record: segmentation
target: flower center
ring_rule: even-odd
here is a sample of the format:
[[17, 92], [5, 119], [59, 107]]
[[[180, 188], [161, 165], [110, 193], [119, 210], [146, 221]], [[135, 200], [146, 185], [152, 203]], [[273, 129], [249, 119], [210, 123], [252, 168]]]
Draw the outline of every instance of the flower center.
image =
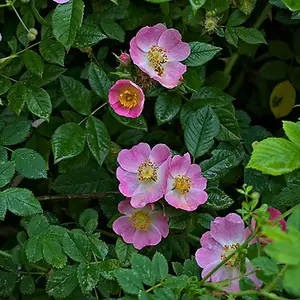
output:
[[[222, 260], [226, 259], [230, 254], [240, 247], [240, 244], [238, 243], [230, 245], [226, 245], [222, 248], [224, 248], [224, 254], [223, 252], [220, 256]], [[238, 254], [235, 254], [230, 260], [225, 263], [225, 266], [235, 267], [238, 263]]]
[[150, 64], [150, 66], [154, 69], [156, 73], [160, 76], [163, 74], [164, 70], [163, 66], [162, 65], [168, 61], [168, 58], [166, 53], [166, 49], [161, 47], [157, 45], [153, 45], [148, 52], [148, 60]]
[[121, 105], [128, 108], [132, 108], [136, 106], [137, 106], [138, 102], [138, 95], [134, 90], [130, 89], [125, 89], [120, 95], [119, 97]]
[[145, 160], [138, 168], [138, 174], [139, 180], [144, 181], [149, 181], [153, 180], [156, 181], [157, 179], [157, 174], [158, 166], [154, 163], [149, 160]]
[[134, 228], [141, 231], [147, 231], [149, 227], [151, 224], [151, 216], [147, 212], [140, 210], [136, 210], [138, 211], [133, 212], [129, 218], [128, 216], [128, 219], [131, 223], [133, 228]]
[[193, 186], [192, 181], [193, 180], [185, 175], [179, 175], [175, 177], [175, 182], [174, 187], [176, 190], [177, 191], [183, 195], [187, 194], [192, 186]]

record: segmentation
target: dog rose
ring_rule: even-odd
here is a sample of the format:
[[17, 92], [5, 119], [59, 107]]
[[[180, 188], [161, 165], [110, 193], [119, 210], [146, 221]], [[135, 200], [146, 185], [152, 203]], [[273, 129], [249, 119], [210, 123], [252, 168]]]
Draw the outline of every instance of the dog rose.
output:
[[119, 203], [118, 208], [119, 212], [125, 215], [115, 220], [113, 224], [113, 229], [117, 234], [122, 236], [123, 240], [127, 243], [133, 244], [134, 247], [139, 250], [147, 246], [152, 246], [156, 245], [161, 241], [162, 237], [167, 237], [169, 232], [168, 219], [163, 213], [159, 211], [155, 211], [152, 204], [148, 204], [143, 208], [139, 209], [133, 208], [130, 204], [130, 199], [127, 199]]
[[168, 29], [162, 24], [158, 24], [152, 27], [147, 26], [140, 29], [135, 37], [130, 42], [130, 55], [133, 61], [140, 69], [162, 85], [167, 88], [173, 88], [177, 86], [181, 77], [186, 71], [186, 66], [180, 62], [187, 58], [190, 54], [190, 47], [188, 43], [182, 42], [180, 33], [174, 29]]

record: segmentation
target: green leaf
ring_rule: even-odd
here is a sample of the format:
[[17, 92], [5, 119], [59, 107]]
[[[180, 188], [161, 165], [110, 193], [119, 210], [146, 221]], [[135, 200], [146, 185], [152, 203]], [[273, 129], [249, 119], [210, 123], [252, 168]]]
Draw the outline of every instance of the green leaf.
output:
[[278, 81], [285, 79], [290, 68], [285, 62], [279, 60], [275, 60], [273, 61], [269, 61], [264, 64], [260, 69], [259, 72], [260, 74], [264, 79]]
[[18, 172], [26, 178], [32, 179], [47, 178], [46, 163], [43, 157], [37, 152], [31, 149], [23, 148], [19, 148], [14, 151], [12, 155], [12, 159], [15, 163], [15, 167]]
[[65, 267], [61, 270], [56, 271], [50, 275], [49, 280], [48, 278], [46, 290], [49, 296], [53, 296], [59, 298], [67, 297], [71, 294], [78, 284], [77, 277], [77, 267], [78, 266], [75, 265], [71, 266], [67, 266]]
[[28, 108], [32, 113], [41, 118], [49, 118], [52, 111], [52, 105], [49, 94], [43, 89], [38, 87], [30, 87], [29, 89], [28, 87], [27, 98], [27, 104]]
[[246, 21], [248, 17], [240, 10], [239, 9], [235, 9], [232, 13], [228, 19], [227, 24], [227, 26], [238, 26], [242, 24]]
[[98, 225], [98, 214], [96, 210], [92, 209], [87, 209], [80, 215], [79, 222], [80, 226], [84, 228], [86, 232], [91, 233], [95, 231]]
[[9, 272], [5, 272], [1, 270], [0, 271], [0, 296], [6, 297], [11, 296], [16, 284], [17, 276], [15, 273]]
[[250, 160], [246, 168], [252, 168], [260, 171], [266, 174], [276, 176], [291, 172], [296, 169], [300, 168], [300, 153], [299, 149], [296, 145], [289, 141], [282, 138], [267, 138], [256, 145], [253, 152]]
[[39, 202], [38, 201], [34, 196], [31, 191], [21, 188], [9, 188], [0, 193], [0, 202], [4, 201], [8, 204], [7, 205], [8, 210], [15, 214], [19, 216], [26, 216], [42, 212], [42, 209]]
[[238, 8], [247, 15], [247, 16], [251, 14], [256, 5], [257, 0], [240, 0], [238, 4]]
[[44, 62], [43, 60], [35, 51], [31, 50], [26, 50], [23, 55], [23, 60], [26, 67], [29, 70], [40, 77], [42, 77], [44, 69]]
[[227, 208], [231, 206], [234, 202], [232, 199], [221, 190], [217, 188], [213, 187], [206, 189], [206, 191], [208, 195], [208, 199], [206, 203], [204, 204], [207, 206], [211, 209], [214, 210], [222, 210]]
[[118, 41], [122, 43], [124, 42], [125, 34], [124, 30], [123, 29], [119, 24], [112, 20], [107, 18], [102, 18], [100, 22], [102, 28], [105, 33], [109, 38], [118, 40]]
[[287, 224], [288, 231], [291, 227], [292, 228], [300, 232], [300, 208], [298, 207], [290, 216], [288, 219]]
[[177, 94], [173, 93], [169, 93], [167, 94], [163, 94], [158, 97], [155, 103], [155, 114], [157, 121], [158, 125], [161, 125], [170, 121], [174, 118], [175, 118], [179, 111], [180, 111], [181, 105], [181, 100], [179, 96]]
[[247, 277], [244, 277], [239, 280], [239, 287], [241, 291], [251, 290], [256, 288], [255, 284], [254, 283], [251, 279]]
[[[20, 22], [17, 27], [16, 33], [17, 35], [18, 40], [26, 47], [27, 47], [29, 42], [28, 41], [27, 36], [28, 32], [27, 31], [24, 27], [22, 23]], [[33, 15], [30, 10], [27, 10], [23, 17], [22, 18], [23, 22], [27, 27], [28, 28], [34, 28], [35, 23], [35, 19]]]
[[84, 115], [88, 115], [90, 113], [91, 109], [91, 96], [90, 91], [86, 89], [82, 83], [70, 77], [65, 76], [61, 75], [60, 78], [61, 87], [64, 94], [65, 98], [68, 103], [74, 110], [80, 114]]
[[19, 115], [22, 110], [27, 97], [28, 90], [26, 86], [21, 82], [18, 82], [13, 85], [10, 88], [7, 95], [8, 103], [9, 108], [13, 111], [18, 115]]
[[[4, 161], [0, 161], [0, 187], [3, 187], [8, 184], [13, 177], [13, 176], [15, 172], [15, 166], [14, 162]], [[0, 219], [1, 217], [1, 213], [0, 214]], [[0, 210], [1, 211], [1, 208]]]
[[49, 239], [44, 239], [43, 242], [42, 250], [43, 252], [43, 256], [46, 262], [55, 268], [59, 269], [64, 267], [66, 265], [67, 261], [67, 257], [65, 253], [63, 251], [62, 247], [58, 241]]
[[43, 240], [41, 236], [39, 235], [29, 239], [26, 244], [26, 250], [25, 248], [27, 258], [30, 262], [34, 263], [43, 259], [42, 246], [43, 248]]
[[96, 159], [100, 166], [102, 165], [109, 152], [111, 142], [109, 134], [103, 122], [96, 118], [92, 116], [90, 117], [89, 117], [86, 123], [86, 135], [88, 146], [94, 157]]
[[116, 242], [115, 251], [118, 259], [123, 266], [128, 266], [130, 265], [130, 261], [132, 257], [137, 251], [133, 246], [133, 245], [125, 243], [121, 238], [118, 238]]
[[66, 123], [57, 128], [52, 137], [52, 147], [54, 158], [56, 163], [64, 159], [70, 158], [75, 156], [79, 154], [83, 151], [85, 143], [85, 134], [82, 128], [78, 124], [74, 123]]
[[283, 128], [285, 132], [285, 133], [289, 139], [289, 140], [295, 144], [299, 147], [300, 147], [300, 122], [295, 123], [293, 122], [287, 121], [283, 121]]
[[273, 274], [278, 274], [279, 271], [277, 266], [276, 263], [269, 258], [264, 256], [260, 256], [262, 257], [257, 257], [252, 260], [251, 259], [251, 263], [254, 267], [258, 267], [262, 269], [266, 276], [275, 275]]
[[133, 270], [127, 269], [121, 269], [114, 271], [115, 276], [122, 289], [127, 293], [138, 295], [137, 294], [144, 289], [140, 278]]
[[155, 280], [155, 282], [159, 282], [167, 278], [169, 270], [168, 267], [168, 263], [166, 259], [161, 253], [157, 252], [156, 252], [152, 260], [152, 275], [154, 276]]
[[48, 63], [58, 64], [62, 66], [64, 66], [65, 52], [65, 50], [63, 46], [60, 42], [53, 40], [49, 39], [45, 39], [43, 40], [42, 40], [39, 46], [39, 49], [41, 54], [45, 61], [50, 62]]
[[293, 53], [290, 48], [288, 44], [288, 43], [285, 42], [280, 40], [270, 40], [272, 41], [268, 41], [269, 54], [271, 57], [275, 57], [284, 60], [288, 60], [292, 58], [293, 57]]
[[84, 294], [85, 294], [93, 290], [96, 286], [99, 280], [100, 274], [100, 270], [98, 266], [98, 264], [90, 263], [82, 263], [78, 266], [77, 273], [77, 278], [81, 289], [83, 293]]
[[108, 92], [112, 85], [112, 83], [110, 79], [104, 71], [93, 63], [91, 63], [89, 67], [88, 79], [90, 84], [90, 85], [95, 93], [103, 99], [107, 100], [108, 98]]
[[82, 24], [83, 15], [84, 11], [84, 4], [82, 0], [72, 0], [62, 5], [57, 5], [54, 12], [52, 18], [53, 34], [55, 38], [67, 48], [70, 48], [74, 41], [77, 33]]
[[114, 270], [120, 269], [120, 263], [115, 259], [110, 259], [100, 262], [98, 262], [99, 267], [101, 276], [105, 279], [112, 280], [114, 279]]
[[206, 0], [189, 0], [190, 4], [191, 5], [194, 12], [194, 13], [205, 4]]
[[226, 27], [225, 32], [225, 38], [228, 43], [236, 47], [238, 47], [238, 37], [236, 33], [235, 28], [230, 27]]
[[207, 229], [210, 229], [210, 225], [211, 223], [214, 219], [210, 214], [206, 213], [199, 213], [198, 215], [198, 219], [197, 223], [201, 225], [203, 227]]
[[138, 254], [136, 254], [132, 256], [131, 260], [132, 268], [137, 274], [144, 284], [148, 285], [149, 286], [153, 286], [155, 283], [155, 279], [152, 273], [152, 265], [151, 261], [148, 257]]
[[38, 215], [33, 217], [32, 217], [28, 224], [26, 228], [26, 230], [30, 238], [34, 236], [38, 235], [48, 228], [49, 228], [49, 223], [47, 219], [44, 215]]
[[266, 43], [265, 39], [261, 32], [256, 29], [252, 28], [239, 27], [235, 28], [235, 30], [236, 33], [241, 40], [249, 44], [255, 44]]
[[19, 120], [21, 121], [16, 121], [7, 126], [1, 133], [0, 131], [0, 144], [8, 146], [18, 144], [26, 140], [27, 137], [31, 128], [31, 122], [26, 120]]
[[25, 275], [22, 279], [20, 285], [20, 290], [21, 294], [26, 295], [30, 295], [34, 293], [35, 289], [35, 282], [33, 277], [31, 276], [33, 275]]
[[293, 266], [288, 266], [288, 267], [285, 271], [283, 277], [283, 287], [286, 289], [292, 289], [299, 288], [299, 284], [300, 268], [300, 264]]
[[4, 220], [5, 218], [6, 213], [7, 209], [7, 203], [6, 199], [2, 198], [1, 197], [1, 193], [0, 196], [0, 220]]
[[211, 11], [217, 11], [215, 12], [219, 13], [223, 12], [229, 8], [232, 2], [231, 0], [207, 0], [204, 6], [205, 9]]
[[8, 159], [8, 155], [7, 151], [4, 147], [0, 146], [0, 162], [6, 162]]
[[169, 0], [145, 0], [146, 2], [155, 3], [163, 3], [171, 1]]
[[89, 238], [91, 250], [94, 255], [99, 258], [103, 260], [104, 260], [108, 253], [108, 247], [106, 243], [93, 236], [90, 236]]
[[10, 88], [12, 84], [9, 78], [7, 78], [0, 76], [0, 95], [2, 95], [6, 93]]
[[216, 47], [209, 44], [198, 42], [191, 42], [190, 44], [191, 52], [190, 56], [184, 61], [184, 64], [191, 67], [199, 66], [204, 64], [213, 58], [216, 54], [222, 50], [222, 48]]
[[100, 42], [102, 40], [107, 38], [108, 37], [104, 34], [96, 27], [88, 25], [83, 25], [79, 30], [77, 34], [76, 38], [73, 44], [73, 46], [77, 47], [78, 48], [88, 48], [93, 46]]
[[218, 119], [213, 112], [212, 108], [208, 106], [198, 110], [198, 111], [190, 117], [188, 121], [184, 130], [184, 134], [185, 142], [187, 148], [191, 155], [196, 158], [203, 155], [213, 146], [214, 142], [213, 138], [217, 136], [219, 132], [220, 128], [220, 124]]
[[293, 11], [297, 11], [300, 10], [300, 5], [299, 1], [295, 0], [282, 0], [282, 1], [289, 9]]
[[142, 115], [136, 118], [129, 118], [116, 114], [110, 107], [110, 112], [116, 120], [125, 126], [136, 129], [146, 131], [148, 131], [148, 129], [146, 121]]
[[76, 229], [73, 230], [66, 233], [65, 234], [63, 240], [63, 248], [67, 255], [74, 260], [78, 262], [85, 262], [88, 258], [90, 246], [89, 241], [86, 235], [83, 231]]

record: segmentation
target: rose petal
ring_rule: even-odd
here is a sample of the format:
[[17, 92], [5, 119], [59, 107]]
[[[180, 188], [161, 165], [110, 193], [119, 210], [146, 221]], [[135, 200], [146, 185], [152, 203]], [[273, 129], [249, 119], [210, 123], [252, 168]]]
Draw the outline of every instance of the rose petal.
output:
[[161, 234], [164, 238], [168, 236], [169, 232], [168, 221], [168, 217], [164, 216], [165, 215], [161, 212], [154, 212], [152, 215], [152, 224], [156, 226], [160, 232]]
[[149, 231], [138, 231], [138, 229], [134, 235], [133, 242], [134, 247], [139, 250], [145, 247], [146, 246], [153, 246], [158, 244], [161, 240], [161, 234], [159, 230], [158, 230], [156, 226], [151, 225], [148, 230]]
[[170, 172], [171, 174], [174, 178], [179, 175], [186, 175], [189, 170], [191, 163], [191, 158], [189, 153], [186, 153], [184, 156], [176, 155], [173, 157], [170, 166]]
[[171, 156], [171, 152], [168, 146], [164, 144], [157, 144], [157, 145], [153, 147], [152, 151], [151, 151], [149, 159], [153, 162], [154, 162], [159, 166], [160, 166]]
[[135, 191], [136, 191], [140, 184], [139, 180], [138, 179], [137, 174], [128, 172], [119, 167], [120, 168], [117, 168], [116, 175], [117, 179], [120, 181], [119, 188], [120, 192], [125, 196], [127, 197], [131, 197]]
[[125, 214], [127, 215], [132, 213], [132, 212], [136, 210], [130, 205], [130, 198], [125, 199], [127, 200], [121, 201], [118, 205], [118, 209], [120, 213]]

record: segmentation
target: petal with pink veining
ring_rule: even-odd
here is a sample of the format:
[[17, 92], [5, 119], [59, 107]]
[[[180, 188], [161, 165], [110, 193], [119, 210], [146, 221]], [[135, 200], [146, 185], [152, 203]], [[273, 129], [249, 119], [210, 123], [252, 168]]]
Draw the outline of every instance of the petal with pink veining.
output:
[[157, 227], [153, 225], [151, 225], [148, 230], [149, 231], [139, 231], [137, 230], [134, 235], [133, 242], [134, 247], [139, 250], [146, 246], [153, 246], [158, 244], [161, 240], [161, 234]]
[[154, 162], [159, 166], [163, 163], [171, 156], [171, 152], [168, 146], [164, 144], [157, 144], [156, 147], [155, 145], [151, 151], [149, 159], [153, 162]]
[[128, 173], [130, 172], [125, 171], [120, 167], [118, 167], [116, 173], [117, 178], [120, 182], [119, 187], [120, 192], [125, 196], [127, 197], [131, 197], [135, 191], [136, 191], [140, 184], [137, 174], [133, 173]]
[[202, 247], [203, 248], [198, 249], [196, 253], [196, 260], [198, 265], [203, 268], [208, 265], [208, 264], [217, 262], [218, 263], [221, 261], [220, 254], [210, 249]]
[[173, 157], [170, 166], [170, 172], [173, 178], [174, 176], [174, 178], [178, 175], [186, 175], [189, 170], [191, 162], [191, 158], [189, 153], [186, 153], [184, 156], [176, 155]]
[[148, 63], [147, 53], [141, 50], [138, 46], [136, 40], [137, 42], [137, 38], [135, 36], [130, 42], [130, 51], [129, 49], [130, 55], [131, 57], [134, 63], [134, 64], [139, 65], [143, 65]]
[[112, 227], [115, 233], [119, 235], [121, 235], [125, 232], [131, 229], [132, 227], [131, 223], [130, 222], [126, 216], [122, 216], [120, 217], [114, 221]]
[[224, 252], [223, 246], [220, 245], [211, 235], [209, 231], [203, 234], [200, 239], [200, 243], [202, 246], [203, 247], [210, 249], [218, 253], [219, 255]]
[[199, 165], [193, 164], [192, 164], [189, 169], [186, 175], [187, 175], [187, 177], [191, 178], [193, 184], [196, 188], [204, 190], [206, 187], [207, 183], [207, 179], [203, 177], [201, 173], [201, 169]]
[[198, 205], [196, 206], [203, 204], [207, 201], [208, 197], [207, 193], [201, 189], [195, 188], [196, 187], [191, 187], [190, 190], [186, 196], [188, 202], [190, 203], [194, 203], [194, 205]]

